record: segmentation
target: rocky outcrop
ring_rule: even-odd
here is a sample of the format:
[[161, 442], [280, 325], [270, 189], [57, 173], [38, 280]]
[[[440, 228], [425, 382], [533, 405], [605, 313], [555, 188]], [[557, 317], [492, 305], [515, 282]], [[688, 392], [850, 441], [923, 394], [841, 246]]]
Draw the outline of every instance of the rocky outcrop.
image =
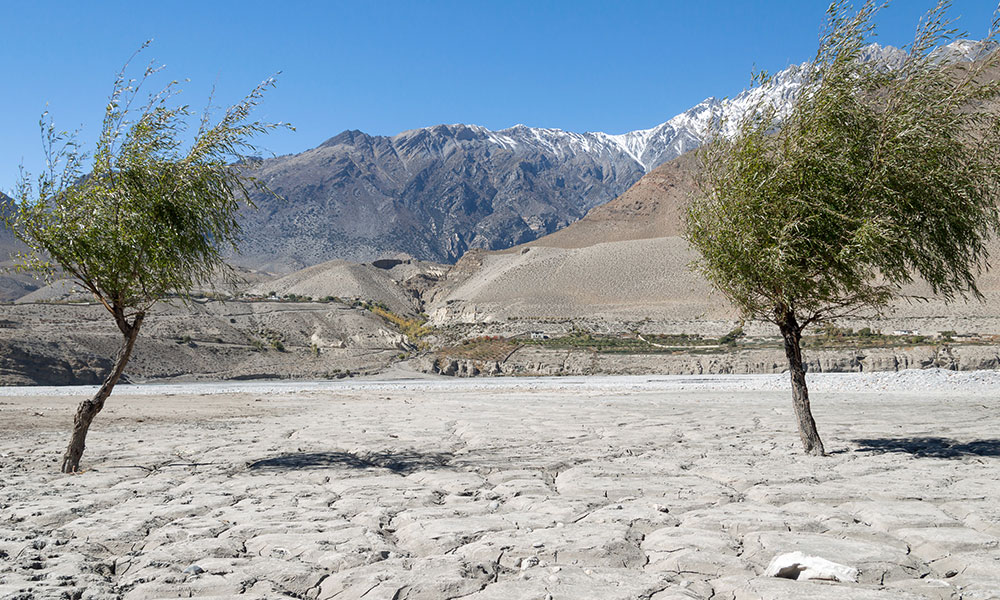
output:
[[53, 352], [57, 344], [33, 344], [17, 345], [6, 342], [0, 344], [0, 382], [4, 385], [86, 385], [99, 384], [111, 366], [111, 359], [83, 352], [73, 356], [59, 355]]
[[[147, 319], [125, 372], [126, 377], [133, 382], [172, 379], [211, 379], [282, 378], [315, 379], [336, 378], [348, 374], [377, 372], [412, 348], [404, 335], [371, 312], [334, 302], [209, 302], [161, 303]], [[0, 385], [73, 385], [101, 383], [122, 340], [103, 308], [94, 304], [39, 304], [6, 305], [0, 324]]]
[[[522, 347], [503, 361], [483, 361], [435, 356], [426, 358], [417, 365], [422, 371], [457, 377], [518, 375], [625, 375], [670, 374], [674, 375], [782, 373], [788, 369], [787, 363], [782, 350], [747, 350], [715, 354], [605, 354], [582, 350], [564, 350], [533, 347]], [[892, 349], [875, 349], [862, 351], [842, 350], [806, 351], [807, 369], [812, 372], [844, 373], [934, 368], [967, 371], [1000, 368], [1000, 350], [992, 346], [926, 346]]]
[[523, 243], [557, 230], [582, 217], [591, 208], [615, 198], [646, 173], [642, 165], [614, 144], [599, 150], [558, 134], [539, 139], [535, 131], [522, 126], [494, 133], [478, 126], [442, 125], [386, 137], [348, 130], [309, 151], [264, 161], [256, 174], [278, 197], [262, 193], [254, 198], [259, 209], [243, 214], [245, 236], [240, 263], [275, 270], [292, 270], [334, 258], [367, 261], [401, 251], [419, 259], [452, 263], [471, 248], [500, 249]]

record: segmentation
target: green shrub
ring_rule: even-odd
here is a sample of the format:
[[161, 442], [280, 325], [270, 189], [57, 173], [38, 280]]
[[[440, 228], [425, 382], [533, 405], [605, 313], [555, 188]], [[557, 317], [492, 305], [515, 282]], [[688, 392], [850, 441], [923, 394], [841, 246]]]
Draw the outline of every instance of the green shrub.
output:
[[732, 347], [737, 345], [737, 340], [745, 336], [744, 328], [740, 327], [737, 327], [732, 330], [718, 339], [718, 344]]

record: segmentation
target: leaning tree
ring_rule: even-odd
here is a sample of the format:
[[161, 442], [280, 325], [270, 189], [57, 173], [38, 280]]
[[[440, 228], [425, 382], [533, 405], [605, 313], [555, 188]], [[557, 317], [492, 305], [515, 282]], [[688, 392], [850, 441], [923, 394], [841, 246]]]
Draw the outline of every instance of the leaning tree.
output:
[[[762, 102], [735, 122], [715, 127], [711, 141], [702, 147], [699, 189], [686, 214], [686, 238], [701, 255], [694, 265], [746, 318], [770, 321], [779, 327], [789, 365], [793, 401], [804, 451], [822, 456], [824, 448], [811, 413], [801, 348], [802, 332], [807, 326], [844, 317], [877, 314], [904, 295], [904, 287], [916, 278], [926, 281], [933, 293], [947, 300], [981, 296], [975, 277], [988, 266], [987, 242], [1000, 225], [997, 203], [1000, 193], [1000, 88], [996, 78], [1000, 53], [994, 52], [971, 63], [959, 61], [941, 46], [956, 35], [947, 18], [948, 2], [940, 2], [920, 23], [914, 41], [895, 65], [865, 59], [865, 49], [872, 35], [878, 6], [870, 0], [855, 12], [847, 1], [832, 3], [816, 57], [801, 73], [804, 84], [789, 108]], [[998, 26], [996, 20], [980, 48], [993, 48]]]
[[151, 62], [140, 78], [128, 79], [128, 62], [115, 80], [92, 156], [84, 152], [75, 135], [57, 131], [45, 113], [40, 121], [47, 169], [34, 179], [22, 171], [15, 192], [15, 207], [4, 218], [19, 239], [30, 249], [19, 258], [25, 268], [47, 271], [57, 268], [91, 293], [112, 316], [123, 339], [112, 368], [93, 397], [82, 402], [76, 412], [71, 437], [61, 466], [63, 472], [78, 472], [88, 429], [123, 373], [148, 310], [167, 296], [186, 297], [195, 286], [210, 283], [221, 275], [232, 274], [222, 255], [234, 248], [241, 230], [236, 216], [242, 204], [250, 204], [249, 191], [259, 184], [245, 171], [257, 153], [251, 137], [284, 125], [253, 120], [250, 115], [274, 80], [268, 78], [215, 120], [209, 105], [193, 135], [187, 131], [190, 107], [174, 103], [177, 82], [171, 82], [143, 102], [137, 102], [143, 84], [149, 83], [160, 69]]

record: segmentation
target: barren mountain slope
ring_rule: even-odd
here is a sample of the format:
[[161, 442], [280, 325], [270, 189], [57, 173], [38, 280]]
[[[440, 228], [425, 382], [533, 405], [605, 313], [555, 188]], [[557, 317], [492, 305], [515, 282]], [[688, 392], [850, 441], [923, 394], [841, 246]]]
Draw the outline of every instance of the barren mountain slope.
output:
[[383, 137], [349, 130], [304, 153], [265, 160], [257, 174], [279, 198], [262, 193], [255, 198], [258, 210], [244, 213], [245, 242], [237, 263], [267, 270], [288, 271], [334, 258], [367, 261], [400, 251], [424, 260], [452, 262], [470, 248], [506, 248], [556, 230], [577, 219], [590, 208], [612, 199], [644, 175], [644, 167], [614, 144], [596, 148], [571, 134], [518, 127], [498, 133], [466, 125], [442, 125]]
[[25, 247], [3, 223], [3, 217], [10, 211], [13, 200], [0, 191], [0, 301], [9, 301], [17, 298], [38, 288], [39, 284], [31, 275], [15, 272], [15, 262], [9, 258], [12, 254], [23, 251]]
[[[667, 163], [651, 172], [616, 200], [591, 210], [583, 219], [558, 232], [505, 251], [471, 253], [458, 262], [433, 295], [428, 311], [435, 323], [501, 321], [513, 319], [594, 318], [613, 321], [714, 319], [731, 320], [738, 316], [719, 293], [712, 293], [706, 281], [687, 267], [697, 256], [679, 235], [683, 228], [683, 208], [693, 193], [695, 157], [688, 155]], [[1000, 268], [981, 275], [979, 282], [986, 301], [955, 302], [949, 305], [931, 296], [929, 288], [919, 282], [907, 288], [906, 293], [930, 299], [897, 302], [893, 315], [894, 320], [933, 319], [940, 329], [976, 330], [1000, 317]], [[994, 239], [990, 246], [994, 264], [1000, 260], [1000, 240]]]
[[[226, 379], [287, 377], [308, 379], [342, 376], [345, 371], [378, 371], [408, 347], [403, 336], [370, 312], [336, 303], [263, 302], [221, 302], [201, 300], [185, 306], [177, 302], [161, 302], [146, 320], [125, 374], [132, 381], [167, 378]], [[96, 304], [23, 303], [4, 306], [0, 320], [0, 385], [55, 385], [100, 383], [122, 339], [104, 308]]]
[[333, 260], [298, 271], [274, 280], [259, 283], [249, 289], [251, 294], [284, 296], [291, 294], [319, 299], [330, 296], [345, 299], [353, 299], [383, 303], [392, 311], [401, 314], [413, 314], [421, 312], [420, 292], [434, 285], [447, 269], [447, 266], [408, 259], [384, 259], [368, 263], [356, 263], [340, 260]]
[[[557, 248], [580, 248], [601, 243], [682, 235], [682, 216], [684, 208], [694, 190], [694, 169], [697, 161], [694, 153], [688, 153], [658, 167], [645, 176], [615, 200], [591, 209], [584, 218], [558, 231], [528, 243], [523, 246], [541, 246]], [[520, 251], [520, 246], [509, 250], [513, 252]]]
[[695, 157], [689, 154], [667, 163], [652, 171], [617, 199], [591, 210], [584, 218], [562, 230], [505, 251], [471, 253], [462, 258], [448, 274], [429, 303], [428, 312], [435, 323], [490, 321], [515, 319], [592, 317], [615, 321], [637, 321], [645, 318], [675, 320], [735, 318], [732, 309], [711, 293], [707, 283], [687, 267], [696, 256], [681, 237], [683, 208], [693, 192]]
[[731, 311], [719, 302], [708, 303], [709, 288], [706, 283], [685, 267], [693, 257], [683, 240], [676, 236], [608, 242], [580, 248], [553, 248], [542, 246], [523, 249], [519, 252], [488, 253], [480, 257], [480, 266], [467, 277], [431, 303], [428, 312], [435, 323], [493, 321], [511, 319], [539, 319], [591, 317], [614, 321], [636, 321], [646, 318], [680, 320], [711, 318], [729, 319]]

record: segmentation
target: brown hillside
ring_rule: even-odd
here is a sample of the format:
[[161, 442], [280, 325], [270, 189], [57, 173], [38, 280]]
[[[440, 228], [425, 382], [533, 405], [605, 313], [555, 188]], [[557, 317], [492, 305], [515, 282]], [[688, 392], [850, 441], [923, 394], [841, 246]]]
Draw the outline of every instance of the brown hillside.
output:
[[[614, 201], [591, 210], [584, 218], [560, 231], [505, 251], [469, 253], [457, 263], [434, 293], [428, 311], [437, 323], [468, 322], [534, 318], [595, 318], [626, 321], [647, 318], [670, 321], [736, 319], [736, 313], [719, 294], [712, 294], [707, 282], [687, 267], [697, 256], [682, 238], [684, 207], [694, 192], [695, 157], [689, 154], [656, 168]], [[980, 277], [979, 284], [986, 302], [958, 302], [948, 305], [937, 299], [897, 303], [893, 318], [909, 328], [973, 330], [986, 328], [992, 331], [1000, 322], [1000, 238], [990, 244], [993, 269]], [[928, 286], [917, 283], [906, 290], [910, 295], [931, 296]]]
[[508, 251], [516, 251], [525, 246], [537, 246], [572, 249], [585, 247], [600, 243], [680, 236], [683, 229], [683, 211], [694, 190], [694, 172], [697, 160], [692, 152], [656, 167], [615, 200], [591, 209], [585, 217], [563, 229]]

